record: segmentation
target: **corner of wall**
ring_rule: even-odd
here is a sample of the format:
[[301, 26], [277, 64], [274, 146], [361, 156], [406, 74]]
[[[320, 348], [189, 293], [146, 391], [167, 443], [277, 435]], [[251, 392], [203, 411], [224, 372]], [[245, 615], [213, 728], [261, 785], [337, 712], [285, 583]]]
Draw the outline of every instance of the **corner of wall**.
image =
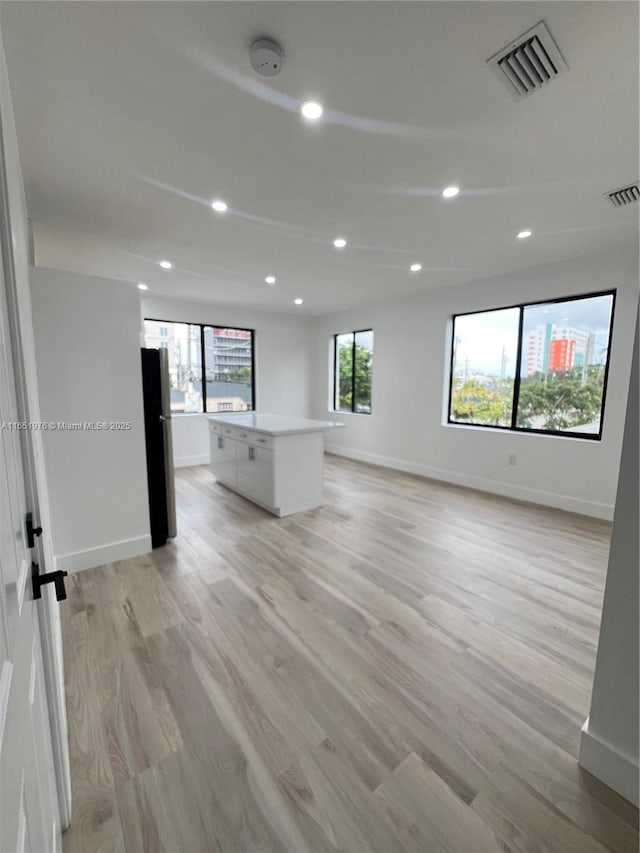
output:
[[148, 554], [151, 550], [151, 536], [148, 534], [141, 536], [117, 542], [108, 543], [88, 549], [56, 556], [56, 568], [72, 573], [89, 569], [99, 566]]
[[608, 786], [635, 805], [640, 807], [640, 787], [639, 783], [640, 767], [637, 760], [623, 753], [591, 731], [589, 725], [591, 719], [587, 718], [582, 728], [581, 732], [578, 763], [581, 767], [592, 775], [598, 778]]

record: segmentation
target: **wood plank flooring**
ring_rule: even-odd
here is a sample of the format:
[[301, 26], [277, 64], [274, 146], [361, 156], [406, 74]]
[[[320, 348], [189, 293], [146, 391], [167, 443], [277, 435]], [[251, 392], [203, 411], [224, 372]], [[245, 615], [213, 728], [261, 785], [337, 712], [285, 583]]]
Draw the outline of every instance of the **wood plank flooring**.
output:
[[70, 576], [63, 622], [74, 810], [73, 824], [64, 836], [65, 853], [104, 851], [262, 851], [372, 853], [544, 853], [635, 853], [638, 848], [638, 811], [576, 766], [579, 730], [588, 712], [610, 532], [606, 523], [502, 499], [334, 457], [327, 457], [324, 508], [283, 519], [275, 518], [216, 484], [207, 466], [177, 471], [178, 539], [146, 556]]

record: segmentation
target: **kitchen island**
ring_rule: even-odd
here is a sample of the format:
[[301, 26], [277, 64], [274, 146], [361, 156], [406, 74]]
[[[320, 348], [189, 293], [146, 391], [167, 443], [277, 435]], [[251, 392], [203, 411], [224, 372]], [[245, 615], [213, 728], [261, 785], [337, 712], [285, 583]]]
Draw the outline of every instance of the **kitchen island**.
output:
[[321, 505], [322, 491], [324, 443], [324, 430], [345, 426], [339, 423], [260, 413], [240, 413], [209, 416], [210, 466], [218, 482], [279, 517], [305, 511]]

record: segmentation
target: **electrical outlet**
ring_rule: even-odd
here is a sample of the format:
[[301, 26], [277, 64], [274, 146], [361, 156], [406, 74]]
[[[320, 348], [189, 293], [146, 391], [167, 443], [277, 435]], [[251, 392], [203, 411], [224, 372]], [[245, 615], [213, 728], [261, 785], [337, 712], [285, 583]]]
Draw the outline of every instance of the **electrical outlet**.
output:
[[517, 465], [517, 458], [516, 454], [511, 453], [508, 457], [508, 465], [513, 466]]

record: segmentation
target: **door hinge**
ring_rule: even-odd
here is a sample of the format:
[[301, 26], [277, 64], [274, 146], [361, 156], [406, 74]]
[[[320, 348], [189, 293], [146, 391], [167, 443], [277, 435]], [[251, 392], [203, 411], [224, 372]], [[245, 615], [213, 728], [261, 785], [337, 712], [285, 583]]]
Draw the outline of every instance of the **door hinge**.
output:
[[54, 582], [57, 601], [65, 600], [67, 597], [64, 579], [68, 573], [62, 570], [40, 574], [38, 563], [32, 561], [32, 579], [33, 595], [34, 599], [40, 599], [42, 596], [41, 587], [46, 584]]
[[39, 537], [43, 532], [41, 526], [33, 527], [33, 515], [31, 511], [26, 514], [26, 526], [27, 544], [30, 549], [35, 546], [35, 537]]

